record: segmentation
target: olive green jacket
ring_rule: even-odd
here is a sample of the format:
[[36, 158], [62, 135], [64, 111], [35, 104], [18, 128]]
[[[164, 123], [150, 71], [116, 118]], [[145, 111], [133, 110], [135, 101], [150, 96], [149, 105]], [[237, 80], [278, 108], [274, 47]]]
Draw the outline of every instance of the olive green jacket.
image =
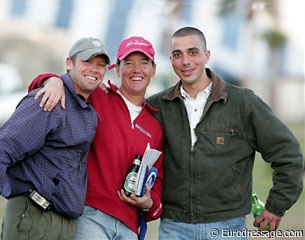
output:
[[[201, 118], [195, 130], [197, 138], [195, 145], [191, 148], [191, 137], [187, 113], [180, 91], [181, 81], [172, 87], [147, 99], [150, 104], [160, 111], [155, 115], [163, 127], [165, 148], [164, 159], [164, 190], [162, 199], [164, 210], [162, 218], [168, 218], [177, 221], [189, 223], [203, 223], [219, 221], [246, 215], [251, 211], [252, 175], [255, 153], [260, 152], [264, 160], [272, 165], [273, 173], [273, 184], [266, 203], [266, 209], [280, 217], [296, 202], [300, 195], [303, 187], [303, 174], [304, 162], [299, 143], [289, 129], [274, 115], [269, 107], [256, 95], [251, 90], [235, 86], [224, 82], [210, 70], [206, 69], [207, 74], [212, 80], [212, 89]], [[259, 174], [253, 177], [260, 178]]]

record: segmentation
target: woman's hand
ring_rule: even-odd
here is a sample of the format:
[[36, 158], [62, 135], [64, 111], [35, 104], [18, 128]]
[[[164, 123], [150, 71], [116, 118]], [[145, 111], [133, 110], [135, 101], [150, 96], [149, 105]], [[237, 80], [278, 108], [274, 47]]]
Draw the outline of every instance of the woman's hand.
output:
[[59, 101], [62, 109], [65, 109], [65, 95], [64, 91], [63, 82], [60, 78], [54, 77], [52, 77], [44, 81], [44, 86], [40, 91], [39, 90], [35, 96], [35, 100], [36, 99], [43, 95], [42, 99], [39, 105], [39, 106], [43, 108], [44, 111], [52, 111]]

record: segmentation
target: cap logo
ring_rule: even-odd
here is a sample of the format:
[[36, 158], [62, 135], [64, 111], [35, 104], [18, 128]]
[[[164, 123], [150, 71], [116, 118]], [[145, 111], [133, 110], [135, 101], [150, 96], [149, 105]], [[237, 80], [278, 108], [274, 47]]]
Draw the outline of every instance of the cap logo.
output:
[[135, 40], [135, 41], [127, 43], [126, 47], [128, 47], [132, 45], [149, 46], [145, 43], [143, 42], [138, 41], [140, 40]]
[[102, 46], [101, 42], [97, 41], [98, 40], [94, 40], [93, 39], [92, 44], [97, 47], [101, 47]]

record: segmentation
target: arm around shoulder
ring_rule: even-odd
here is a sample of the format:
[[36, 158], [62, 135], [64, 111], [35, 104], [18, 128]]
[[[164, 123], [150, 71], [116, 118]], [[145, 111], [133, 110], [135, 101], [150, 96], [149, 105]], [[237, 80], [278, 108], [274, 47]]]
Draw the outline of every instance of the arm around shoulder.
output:
[[43, 87], [44, 83], [44, 81], [52, 77], [56, 77], [60, 79], [61, 78], [57, 75], [52, 73], [47, 73], [45, 74], [41, 74], [34, 78], [33, 80], [28, 87], [28, 92], [29, 92], [37, 88]]
[[63, 82], [58, 75], [50, 73], [46, 74], [43, 74], [39, 75], [33, 80], [28, 89], [30, 91], [36, 88], [43, 87], [35, 96], [35, 99], [37, 99], [42, 95], [44, 96], [43, 97], [40, 103], [40, 107], [44, 107], [44, 111], [52, 111], [59, 101], [60, 101], [62, 110], [63, 109], [65, 109], [65, 95], [64, 91]]

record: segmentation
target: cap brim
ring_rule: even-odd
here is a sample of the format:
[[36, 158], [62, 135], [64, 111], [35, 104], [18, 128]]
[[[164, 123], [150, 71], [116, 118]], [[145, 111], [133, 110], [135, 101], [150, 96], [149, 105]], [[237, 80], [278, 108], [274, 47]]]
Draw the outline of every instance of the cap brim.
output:
[[154, 60], [154, 57], [146, 51], [140, 48], [131, 48], [118, 58], [120, 59], [118, 60], [123, 60], [125, 58], [130, 54], [136, 52], [140, 52], [146, 55], [149, 59]]
[[117, 66], [117, 64], [113, 64], [108, 66], [108, 70], [111, 70]]
[[108, 55], [108, 54], [103, 51], [102, 51], [99, 49], [89, 49], [85, 50], [77, 54], [81, 60], [86, 61], [92, 58], [100, 55], [104, 55], [106, 57], [106, 61], [109, 66], [110, 62], [110, 59]]

